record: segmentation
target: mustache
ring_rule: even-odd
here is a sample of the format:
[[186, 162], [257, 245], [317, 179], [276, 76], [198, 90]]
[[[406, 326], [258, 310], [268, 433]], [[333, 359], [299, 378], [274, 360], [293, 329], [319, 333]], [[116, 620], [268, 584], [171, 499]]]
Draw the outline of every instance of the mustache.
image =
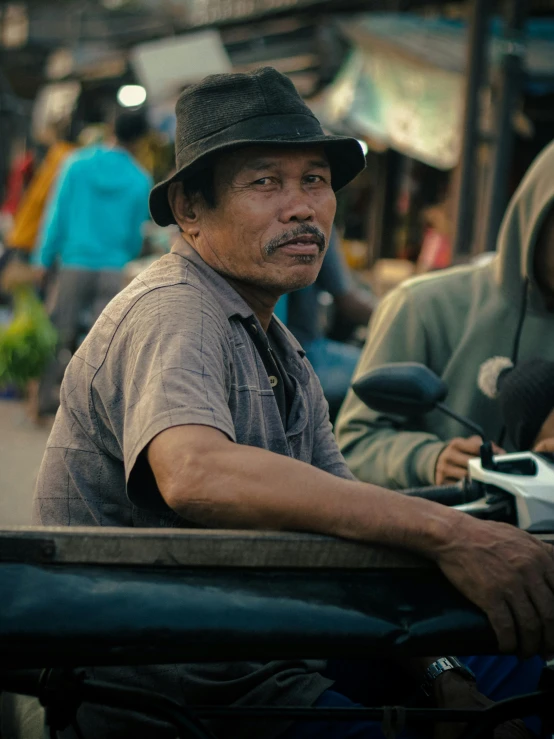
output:
[[302, 224], [283, 234], [270, 240], [264, 246], [264, 251], [267, 257], [275, 253], [277, 249], [296, 238], [307, 235], [314, 237], [314, 242], [318, 245], [320, 254], [325, 250], [326, 242], [325, 234], [318, 227], [308, 224]]

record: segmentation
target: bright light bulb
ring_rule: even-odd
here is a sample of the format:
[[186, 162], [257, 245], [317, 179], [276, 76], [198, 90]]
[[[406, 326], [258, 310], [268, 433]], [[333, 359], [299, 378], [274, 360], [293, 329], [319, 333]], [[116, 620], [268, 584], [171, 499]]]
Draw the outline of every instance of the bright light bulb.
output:
[[124, 85], [118, 90], [117, 99], [120, 105], [124, 107], [134, 107], [142, 105], [145, 102], [147, 95], [145, 88], [139, 85]]
[[364, 155], [365, 157], [368, 153], [369, 149], [368, 145], [365, 141], [361, 140], [357, 140], [360, 145], [362, 149]]

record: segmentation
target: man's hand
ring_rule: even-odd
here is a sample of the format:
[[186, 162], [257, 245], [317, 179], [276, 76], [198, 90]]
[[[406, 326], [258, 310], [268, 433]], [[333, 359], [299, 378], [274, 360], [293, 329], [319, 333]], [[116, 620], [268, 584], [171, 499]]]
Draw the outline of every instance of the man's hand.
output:
[[554, 453], [554, 438], [548, 438], [542, 440], [535, 446], [533, 451], [538, 452], [550, 453]]
[[[471, 459], [479, 456], [480, 448], [483, 442], [479, 436], [473, 436], [469, 438], [453, 438], [438, 457], [435, 473], [435, 484], [442, 485], [458, 482], [466, 477], [468, 468], [468, 464]], [[505, 453], [499, 447], [493, 444], [493, 450], [494, 454], [500, 454]]]
[[[449, 672], [442, 675], [435, 681], [434, 692], [435, 701], [438, 708], [459, 709], [484, 709], [494, 704], [492, 701], [479, 692], [475, 683], [469, 681], [457, 673]], [[497, 727], [494, 732], [494, 739], [529, 739], [530, 735], [522, 721], [514, 720], [505, 723]], [[465, 724], [443, 723], [435, 726], [434, 739], [456, 739], [464, 732]]]
[[448, 579], [470, 600], [485, 611], [497, 636], [500, 651], [512, 653], [517, 651], [523, 657], [554, 653], [554, 548], [507, 524], [481, 521], [467, 518], [450, 531], [450, 544], [445, 544], [438, 553], [437, 562]]

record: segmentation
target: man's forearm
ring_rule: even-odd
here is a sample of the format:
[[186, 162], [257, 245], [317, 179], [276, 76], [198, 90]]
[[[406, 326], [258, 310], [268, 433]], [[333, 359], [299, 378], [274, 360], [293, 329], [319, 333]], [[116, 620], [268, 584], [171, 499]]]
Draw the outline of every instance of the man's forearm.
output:
[[264, 450], [233, 443], [221, 432], [209, 426], [177, 426], [160, 433], [148, 446], [147, 456], [161, 494], [169, 506], [184, 518], [205, 526], [307, 531], [404, 548], [427, 556], [438, 564], [444, 574], [458, 590], [486, 613], [497, 636], [499, 649], [506, 652], [520, 651], [523, 656], [554, 652], [554, 633], [552, 625], [554, 578], [553, 551], [551, 547], [508, 525], [477, 520], [448, 507], [355, 481], [338, 478], [302, 462]]
[[[299, 461], [257, 448], [233, 444], [226, 439], [220, 444], [221, 432], [202, 427], [207, 446], [191, 449], [190, 456], [182, 452], [188, 447], [183, 438], [180, 444], [178, 434], [167, 441], [176, 445], [174, 458], [182, 470], [173, 469], [170, 480], [156, 459], [156, 447], [150, 447], [149, 460], [156, 475], [159, 487], [168, 504], [185, 519], [206, 526], [256, 529], [309, 531], [402, 547], [431, 556], [446, 538], [449, 530], [466, 516], [433, 503], [411, 498], [368, 484], [342, 479]], [[171, 454], [166, 445], [164, 453]], [[208, 442], [213, 435], [214, 443]]]

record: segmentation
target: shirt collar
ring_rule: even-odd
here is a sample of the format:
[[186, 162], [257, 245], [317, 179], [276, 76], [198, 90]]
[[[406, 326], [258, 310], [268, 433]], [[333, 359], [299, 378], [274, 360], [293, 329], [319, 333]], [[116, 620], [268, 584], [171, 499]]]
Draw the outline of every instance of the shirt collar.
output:
[[296, 338], [274, 314], [270, 323], [269, 330], [273, 332], [273, 335], [281, 345], [291, 347], [301, 358], [305, 357], [306, 353]]
[[[244, 320], [248, 319], [258, 322], [252, 309], [227, 281], [227, 280], [206, 263], [194, 248], [182, 238], [178, 238], [170, 251], [192, 262], [206, 283], [216, 296], [228, 319], [237, 316]], [[278, 318], [273, 315], [269, 330], [274, 332], [279, 342], [285, 347], [290, 347], [302, 357], [306, 356], [305, 352], [297, 340]]]
[[171, 251], [193, 263], [202, 277], [216, 297], [223, 309], [228, 319], [236, 315], [244, 319], [253, 317], [253, 311], [244, 300], [228, 282], [225, 278], [218, 273], [206, 263], [194, 248], [183, 239], [179, 237], [174, 244]]

